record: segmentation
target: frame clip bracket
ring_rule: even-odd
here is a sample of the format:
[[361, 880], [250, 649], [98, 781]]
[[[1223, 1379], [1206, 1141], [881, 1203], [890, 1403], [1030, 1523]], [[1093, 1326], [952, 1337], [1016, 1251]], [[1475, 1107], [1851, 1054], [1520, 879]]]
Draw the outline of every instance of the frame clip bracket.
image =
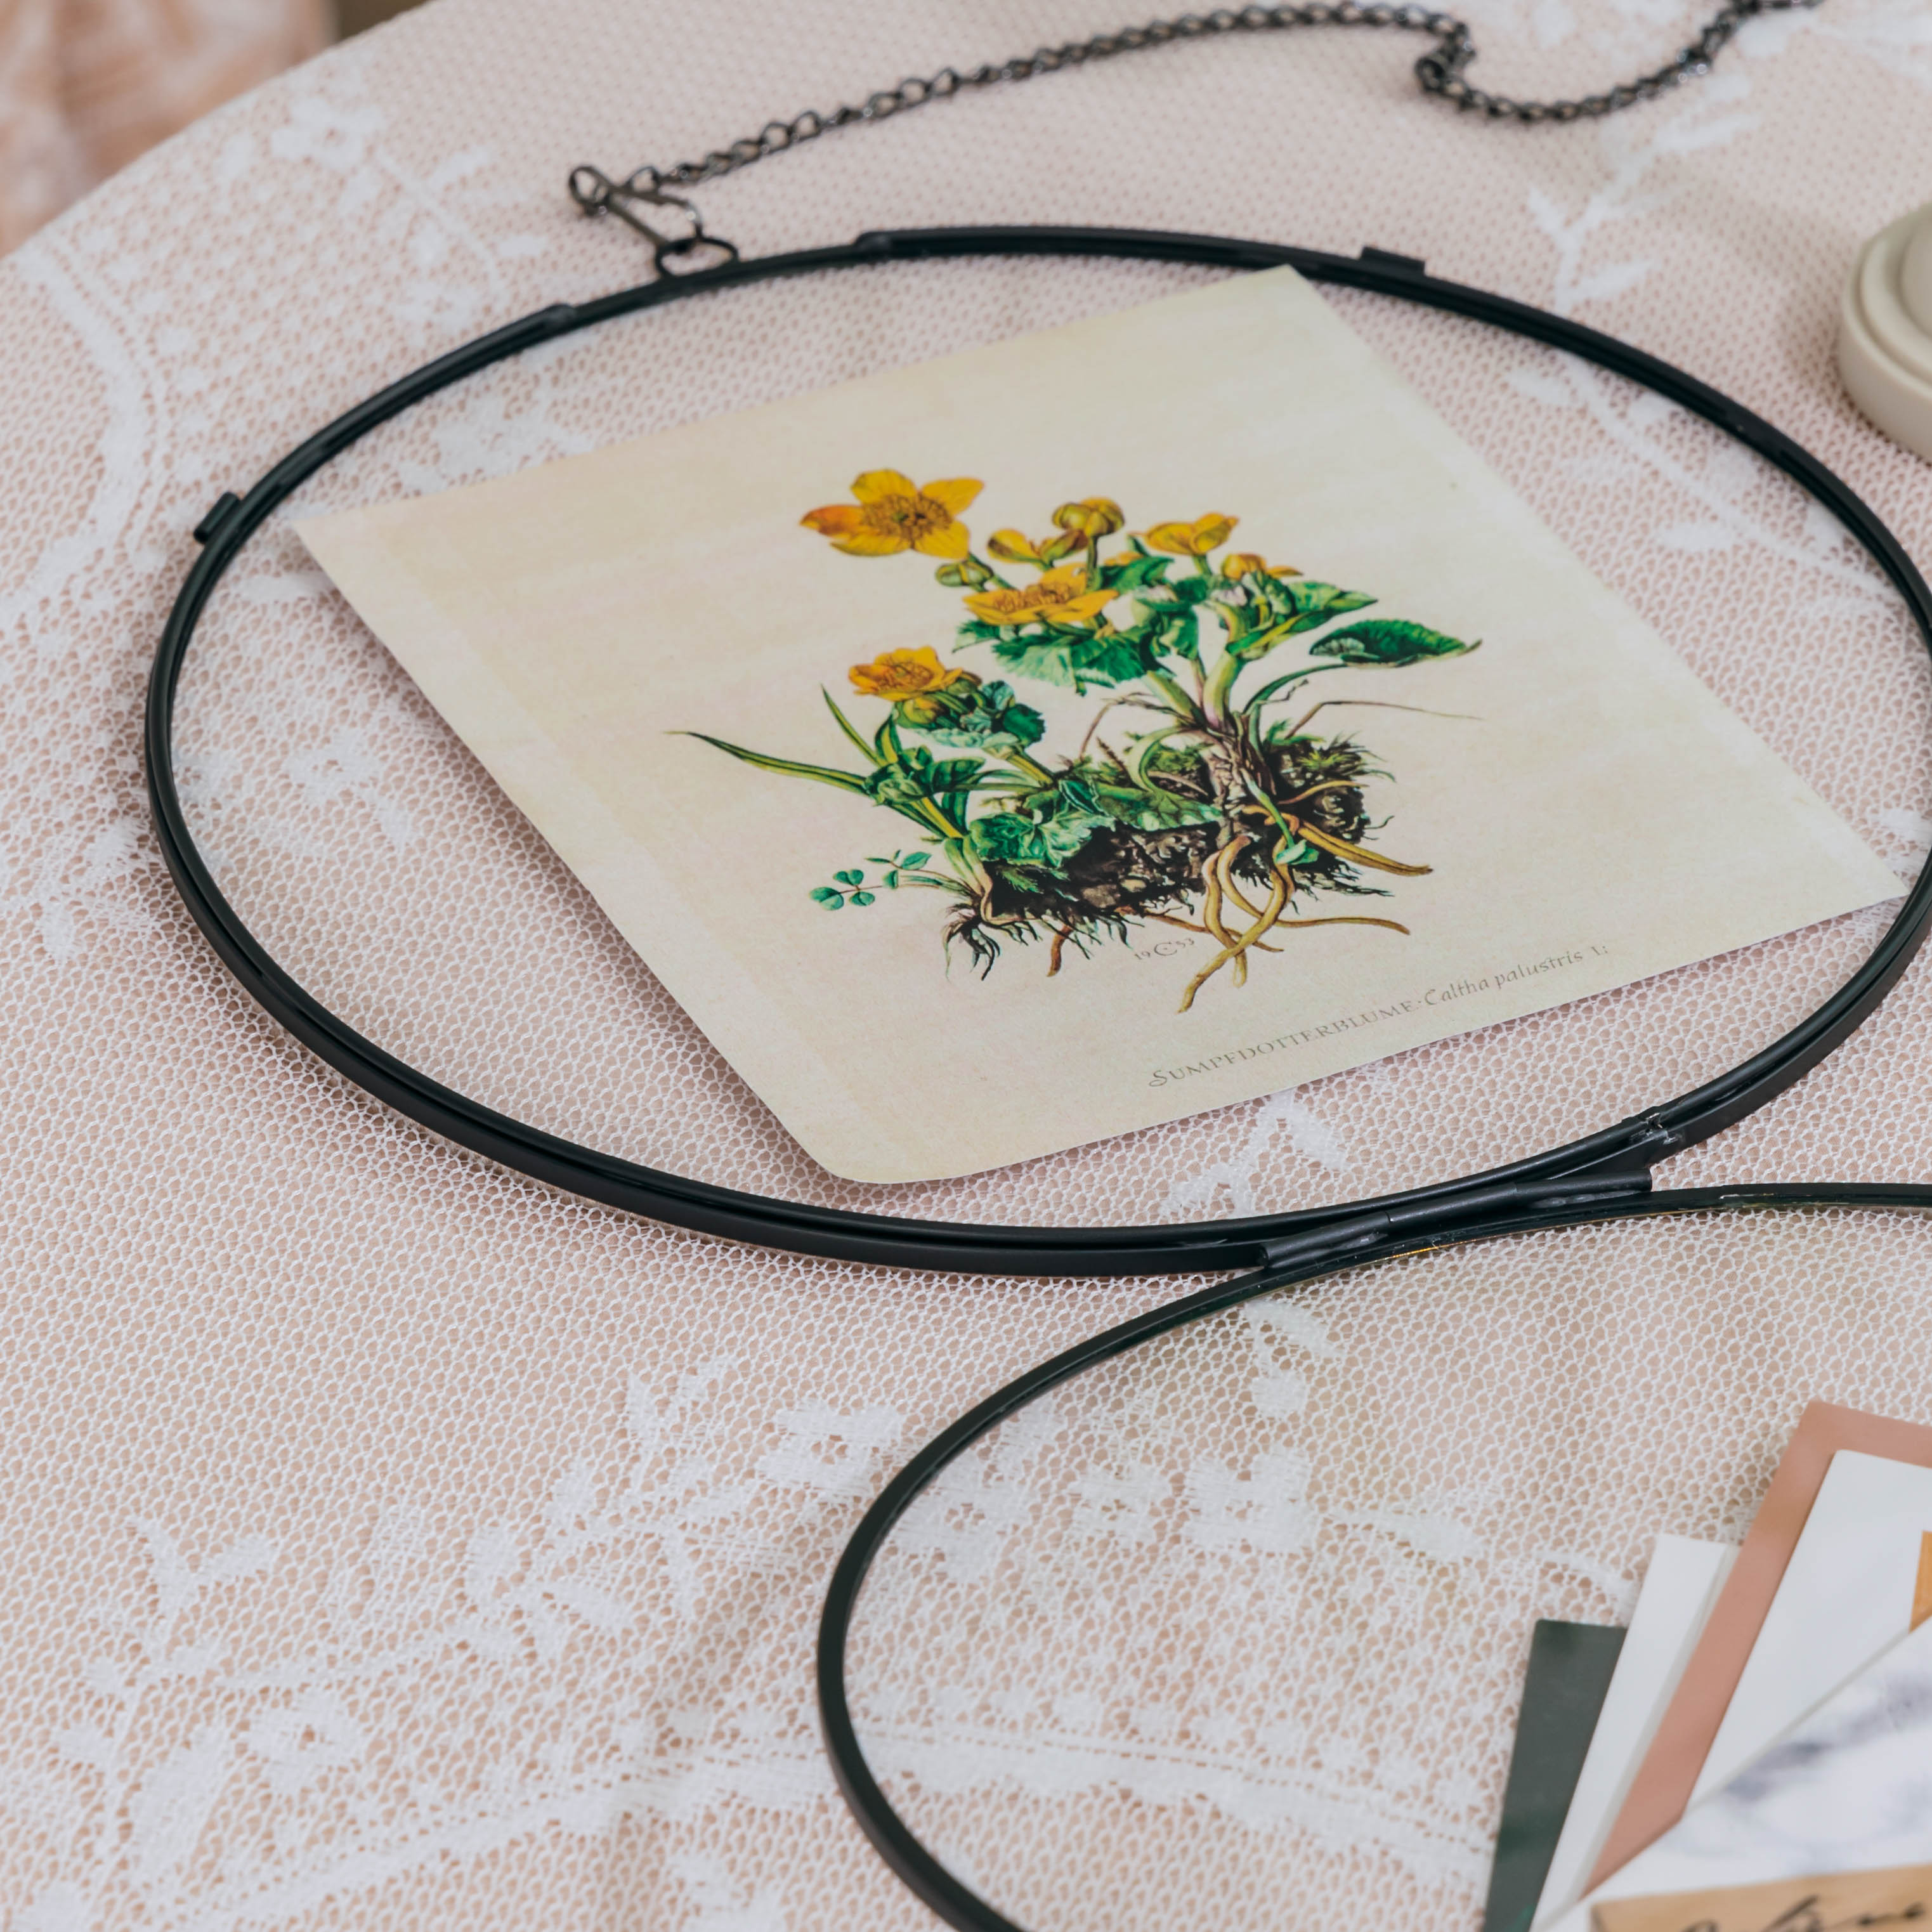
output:
[[[700, 214], [691, 202], [634, 176], [622, 182], [614, 182], [598, 169], [586, 164], [574, 168], [569, 178], [570, 192], [582, 212], [589, 218], [613, 214], [638, 233], [651, 248], [654, 267], [660, 277], [721, 266], [740, 260], [736, 244], [706, 233]], [[676, 210], [671, 224], [676, 232], [664, 233], [639, 210]]]

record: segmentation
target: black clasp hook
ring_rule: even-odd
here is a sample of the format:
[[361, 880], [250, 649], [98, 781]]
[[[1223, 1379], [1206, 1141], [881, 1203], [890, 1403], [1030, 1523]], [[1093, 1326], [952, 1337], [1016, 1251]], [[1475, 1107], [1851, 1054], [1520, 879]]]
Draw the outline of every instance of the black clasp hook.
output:
[[[586, 164], [574, 168], [568, 179], [571, 194], [584, 215], [595, 217], [613, 213], [639, 234], [652, 248], [654, 267], [659, 275], [682, 274], [738, 261], [740, 254], [734, 243], [706, 233], [700, 214], [690, 202], [634, 176], [624, 182], [614, 182], [598, 169]], [[639, 212], [640, 208], [675, 209], [683, 216], [685, 232], [666, 234], [654, 226]]]

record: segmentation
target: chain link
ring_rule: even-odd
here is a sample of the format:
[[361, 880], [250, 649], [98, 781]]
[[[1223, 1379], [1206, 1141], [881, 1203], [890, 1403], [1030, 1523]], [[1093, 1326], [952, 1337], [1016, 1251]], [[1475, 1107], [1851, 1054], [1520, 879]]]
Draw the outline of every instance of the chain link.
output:
[[[571, 190], [585, 214], [619, 213], [660, 247], [679, 251], [708, 242], [688, 206], [667, 190], [698, 187], [849, 124], [878, 122], [964, 92], [1034, 78], [1144, 50], [1232, 34], [1328, 26], [1387, 28], [1427, 34], [1436, 44], [1416, 61], [1414, 72], [1421, 92], [1490, 118], [1532, 124], [1600, 118], [1655, 98], [1688, 79], [1702, 76], [1745, 21], [1760, 14], [1816, 6], [1820, 0], [1726, 0], [1690, 42], [1658, 69], [1600, 93], [1554, 101], [1522, 100], [1487, 92], [1464, 77], [1478, 52], [1468, 24], [1448, 14], [1419, 7], [1315, 0], [1313, 4], [1246, 7], [1158, 20], [963, 71], [949, 67], [824, 112], [810, 110], [691, 161], [640, 166], [620, 183], [586, 166], [572, 171]], [[667, 243], [626, 206], [638, 202], [685, 209], [692, 232]]]

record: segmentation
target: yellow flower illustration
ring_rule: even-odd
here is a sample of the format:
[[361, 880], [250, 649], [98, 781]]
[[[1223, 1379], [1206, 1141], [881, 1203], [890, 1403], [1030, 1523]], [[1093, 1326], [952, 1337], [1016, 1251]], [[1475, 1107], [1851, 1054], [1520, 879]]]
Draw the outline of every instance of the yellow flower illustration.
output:
[[1114, 594], [1103, 589], [1088, 590], [1087, 573], [1077, 566], [1066, 566], [1046, 572], [1034, 585], [1024, 588], [995, 588], [965, 598], [967, 606], [983, 622], [996, 626], [1018, 626], [1035, 620], [1072, 628], [1090, 626]]
[[1222, 561], [1221, 569], [1225, 578], [1234, 580], [1250, 574], [1261, 574], [1280, 578], [1298, 577], [1303, 574], [1295, 567], [1271, 566], [1258, 554], [1244, 552], [1231, 554]]
[[1079, 540], [1076, 532], [1064, 532], [1053, 538], [1043, 540], [1036, 544], [1018, 530], [1006, 529], [995, 532], [987, 541], [988, 553], [1002, 561], [1024, 562], [1045, 567], [1056, 562], [1076, 547]]
[[1144, 542], [1154, 550], [1184, 556], [1202, 556], [1226, 542], [1240, 518], [1211, 512], [1192, 522], [1175, 521], [1159, 524], [1143, 534]]
[[878, 470], [860, 474], [851, 486], [856, 504], [823, 506], [807, 512], [800, 523], [828, 538], [842, 552], [860, 556], [884, 556], [910, 549], [957, 562], [967, 557], [970, 547], [969, 532], [956, 518], [974, 502], [984, 486], [976, 478], [943, 479], [920, 486], [896, 470]]
[[916, 698], [949, 688], [962, 682], [978, 682], [969, 672], [943, 665], [933, 648], [928, 646], [913, 650], [890, 650], [868, 664], [851, 667], [848, 674], [853, 688], [861, 694], [896, 701]]
[[1052, 520], [1058, 526], [1088, 541], [1095, 541], [1120, 530], [1124, 526], [1124, 514], [1119, 505], [1111, 499], [1096, 497], [1064, 504], [1054, 511]]

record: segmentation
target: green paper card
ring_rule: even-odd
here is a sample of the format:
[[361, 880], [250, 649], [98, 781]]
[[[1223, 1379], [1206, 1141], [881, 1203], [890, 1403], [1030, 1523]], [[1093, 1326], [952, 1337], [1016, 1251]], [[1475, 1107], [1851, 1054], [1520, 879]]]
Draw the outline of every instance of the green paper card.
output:
[[1528, 1932], [1623, 1643], [1623, 1628], [1539, 1619], [1534, 1626], [1484, 1920], [1484, 1932]]

